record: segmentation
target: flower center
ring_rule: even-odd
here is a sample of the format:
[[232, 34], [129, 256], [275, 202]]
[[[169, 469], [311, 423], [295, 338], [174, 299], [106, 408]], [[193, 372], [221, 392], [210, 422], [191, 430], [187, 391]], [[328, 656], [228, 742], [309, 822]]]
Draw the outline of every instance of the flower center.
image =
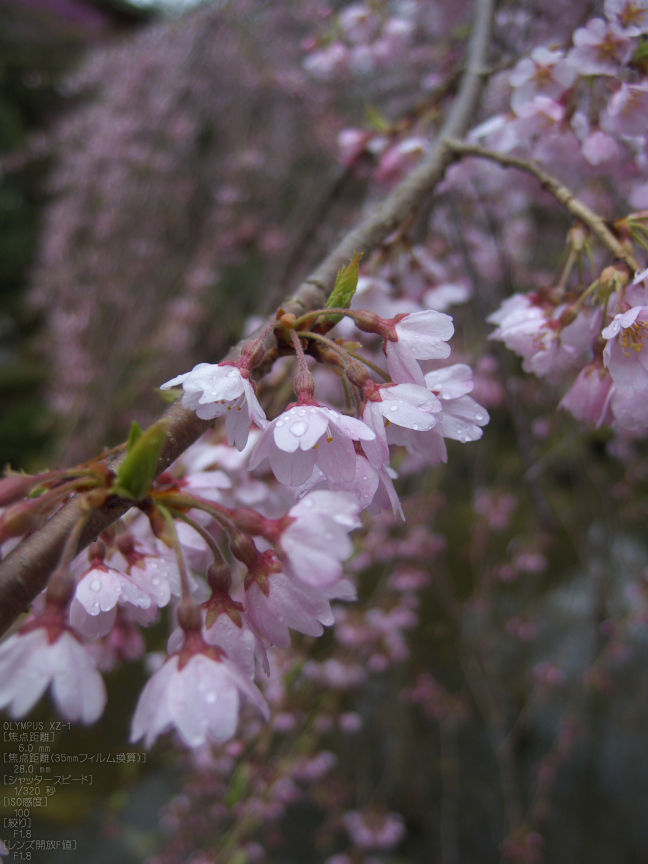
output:
[[640, 352], [644, 346], [644, 339], [645, 333], [648, 329], [648, 325], [644, 322], [637, 321], [629, 327], [623, 329], [619, 337], [620, 344], [626, 356], [630, 356], [630, 351]]

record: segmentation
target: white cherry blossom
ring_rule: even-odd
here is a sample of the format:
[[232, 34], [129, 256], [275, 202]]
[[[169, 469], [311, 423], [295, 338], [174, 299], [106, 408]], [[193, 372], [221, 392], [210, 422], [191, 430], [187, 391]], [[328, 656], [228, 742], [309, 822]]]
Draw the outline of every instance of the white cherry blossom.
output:
[[451, 315], [431, 310], [404, 314], [394, 325], [395, 339], [385, 339], [384, 346], [390, 375], [395, 383], [411, 383], [423, 385], [423, 375], [417, 360], [446, 359], [452, 351], [446, 341], [453, 336], [454, 328]]
[[254, 385], [239, 367], [231, 364], [213, 364], [199, 363], [191, 372], [180, 375], [163, 384], [160, 389], [164, 390], [181, 384], [185, 392], [182, 398], [182, 403], [184, 407], [194, 411], [202, 419], [212, 419], [226, 415], [226, 431], [229, 444], [242, 451], [247, 443], [251, 420], [262, 429], [267, 425], [265, 414], [257, 399]]

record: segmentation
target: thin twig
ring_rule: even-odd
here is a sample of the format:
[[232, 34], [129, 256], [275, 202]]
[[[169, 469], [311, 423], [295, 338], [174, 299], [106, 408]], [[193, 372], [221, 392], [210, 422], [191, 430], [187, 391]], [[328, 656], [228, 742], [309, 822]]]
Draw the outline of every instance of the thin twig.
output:
[[547, 172], [536, 162], [499, 153], [484, 147], [448, 137], [444, 141], [456, 156], [470, 156], [486, 159], [506, 167], [513, 167], [530, 174], [561, 204], [578, 220], [587, 226], [590, 230], [612, 253], [615, 257], [624, 260], [635, 270], [640, 269], [640, 265], [629, 250], [623, 245], [607, 226], [603, 218], [575, 196], [572, 190], [555, 177]]

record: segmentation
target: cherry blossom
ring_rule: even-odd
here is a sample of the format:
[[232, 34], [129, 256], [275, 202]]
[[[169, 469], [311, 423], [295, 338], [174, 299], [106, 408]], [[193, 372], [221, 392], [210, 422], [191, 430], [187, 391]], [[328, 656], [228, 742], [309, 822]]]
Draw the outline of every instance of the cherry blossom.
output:
[[648, 128], [648, 85], [644, 82], [637, 84], [628, 84], [624, 82], [611, 98], [601, 121], [603, 127], [612, 134], [638, 137], [645, 135]]
[[627, 36], [637, 36], [648, 31], [648, 0], [605, 0], [604, 11], [607, 18], [622, 32]]
[[330, 626], [334, 620], [328, 597], [302, 581], [299, 585], [279, 570], [262, 574], [249, 574], [246, 586], [246, 610], [250, 619], [261, 635], [272, 644], [285, 649], [290, 645], [289, 628], [311, 636], [320, 636], [323, 632], [323, 625]]
[[447, 342], [454, 333], [454, 326], [450, 315], [432, 310], [426, 310], [421, 312], [407, 313], [394, 319], [393, 332], [383, 343], [391, 378], [397, 383], [410, 383], [423, 385], [423, 374], [417, 360], [446, 359], [451, 350]]
[[540, 377], [569, 368], [581, 358], [590, 354], [593, 331], [601, 317], [584, 309], [568, 324], [562, 325], [561, 318], [564, 308], [551, 306], [536, 295], [515, 294], [505, 300], [497, 311], [488, 316], [487, 321], [499, 325], [489, 338], [504, 342], [508, 348], [523, 357], [523, 369]]
[[198, 747], [209, 741], [219, 742], [229, 740], [235, 734], [241, 697], [248, 697], [268, 720], [268, 710], [264, 699], [258, 690], [235, 664], [222, 655], [217, 648], [208, 646], [198, 634], [191, 632], [188, 636], [180, 652], [169, 657], [147, 683], [140, 697], [132, 723], [131, 742], [144, 738], [145, 747], [150, 747], [158, 736], [175, 728], [182, 741], [189, 747]]
[[410, 451], [417, 454], [433, 464], [440, 462], [447, 462], [447, 450], [444, 439], [449, 438], [465, 443], [481, 439], [483, 432], [482, 427], [489, 422], [489, 415], [485, 408], [468, 395], [473, 390], [472, 370], [466, 364], [456, 364], [426, 374], [425, 382], [430, 391], [440, 400], [441, 410], [436, 416], [437, 423], [429, 431], [411, 431], [389, 426], [388, 439], [391, 443], [407, 446]]
[[376, 435], [363, 422], [313, 402], [297, 404], [271, 422], [260, 437], [250, 460], [250, 469], [254, 470], [267, 459], [273, 472], [279, 481], [290, 486], [298, 486], [308, 480], [316, 464], [332, 482], [353, 478], [355, 471], [355, 450], [352, 442], [372, 440]]
[[316, 588], [320, 588], [337, 582], [342, 576], [342, 561], [349, 557], [353, 547], [348, 533], [360, 526], [358, 501], [348, 493], [320, 490], [310, 493], [297, 502], [289, 511], [285, 520], [288, 524], [281, 534], [278, 543], [278, 553], [286, 568], [288, 574]]
[[632, 43], [628, 36], [614, 24], [610, 24], [599, 18], [593, 18], [588, 21], [586, 26], [576, 30], [573, 37], [574, 47], [567, 56], [567, 61], [582, 75], [603, 75], [614, 76], [618, 75], [620, 66], [628, 62], [632, 53]]
[[386, 426], [391, 424], [414, 431], [429, 431], [436, 423], [435, 414], [441, 411], [441, 402], [425, 388], [416, 384], [398, 384], [378, 387], [374, 385], [370, 391], [366, 391], [367, 398], [363, 407], [363, 419], [376, 435], [374, 441], [364, 442], [363, 448], [370, 462], [377, 468], [388, 461], [389, 455]]
[[617, 386], [621, 389], [630, 389], [643, 392], [648, 390], [648, 355], [646, 337], [648, 333], [648, 306], [635, 306], [625, 312], [617, 314], [609, 325], [602, 332], [602, 336], [607, 342], [604, 352], [604, 362]]
[[509, 76], [509, 81], [514, 90], [511, 101], [513, 109], [517, 114], [524, 104], [534, 99], [538, 95], [542, 95], [552, 99], [557, 99], [568, 89], [573, 85], [578, 76], [577, 71], [571, 65], [567, 63], [562, 52], [543, 47], [539, 47], [532, 50], [529, 57], [521, 59]]
[[614, 392], [614, 385], [611, 377], [600, 360], [585, 366], [561, 401], [559, 407], [568, 410], [578, 420], [598, 426], [611, 421], [610, 406], [610, 401]]
[[350, 493], [355, 497], [361, 510], [368, 509], [372, 512], [379, 512], [386, 509], [392, 509], [394, 513], [404, 519], [402, 507], [392, 479], [396, 474], [388, 465], [383, 464], [378, 468], [374, 467], [362, 453], [356, 453], [356, 471], [352, 480], [340, 481], [333, 483], [326, 478], [320, 470], [316, 467], [308, 481], [301, 488], [300, 495], [322, 486], [331, 489]]
[[184, 391], [182, 402], [185, 407], [196, 412], [201, 419], [212, 419], [226, 415], [226, 430], [229, 444], [243, 451], [248, 439], [251, 420], [262, 429], [267, 425], [265, 414], [257, 399], [253, 382], [249, 379], [249, 371], [242, 367], [225, 363], [217, 364], [199, 363], [191, 372], [182, 374], [160, 386], [164, 390], [182, 384]]
[[344, 815], [344, 824], [354, 844], [362, 849], [391, 849], [397, 845], [405, 834], [405, 827], [402, 817], [396, 813], [379, 813], [350, 811]]
[[86, 723], [94, 723], [103, 711], [106, 700], [104, 683], [88, 650], [74, 632], [60, 621], [54, 623], [43, 615], [43, 620], [31, 622], [22, 631], [7, 638], [0, 646], [0, 708], [8, 708], [11, 717], [21, 717], [28, 713], [50, 685], [53, 699], [64, 719]]

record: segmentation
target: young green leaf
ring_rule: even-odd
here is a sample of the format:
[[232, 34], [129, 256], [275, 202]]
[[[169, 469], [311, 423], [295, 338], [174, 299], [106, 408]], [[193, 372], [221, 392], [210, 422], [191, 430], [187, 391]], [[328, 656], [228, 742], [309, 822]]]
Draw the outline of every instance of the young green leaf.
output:
[[138, 501], [143, 499], [148, 495], [156, 473], [158, 463], [167, 435], [167, 422], [161, 421], [151, 426], [144, 432], [140, 431], [139, 436], [132, 428], [127, 455], [117, 473], [117, 483], [113, 490], [115, 494]]
[[142, 427], [138, 422], [134, 420], [131, 425], [127, 447], [127, 452], [130, 452], [133, 447], [141, 437], [143, 433]]
[[[359, 273], [359, 265], [362, 257], [362, 253], [355, 255], [348, 265], [341, 267], [337, 275], [334, 289], [329, 298], [325, 308], [349, 308], [352, 300], [357, 288]], [[342, 316], [338, 314], [330, 314], [332, 315], [321, 316], [318, 322], [329, 325], [328, 329], [340, 321]]]

